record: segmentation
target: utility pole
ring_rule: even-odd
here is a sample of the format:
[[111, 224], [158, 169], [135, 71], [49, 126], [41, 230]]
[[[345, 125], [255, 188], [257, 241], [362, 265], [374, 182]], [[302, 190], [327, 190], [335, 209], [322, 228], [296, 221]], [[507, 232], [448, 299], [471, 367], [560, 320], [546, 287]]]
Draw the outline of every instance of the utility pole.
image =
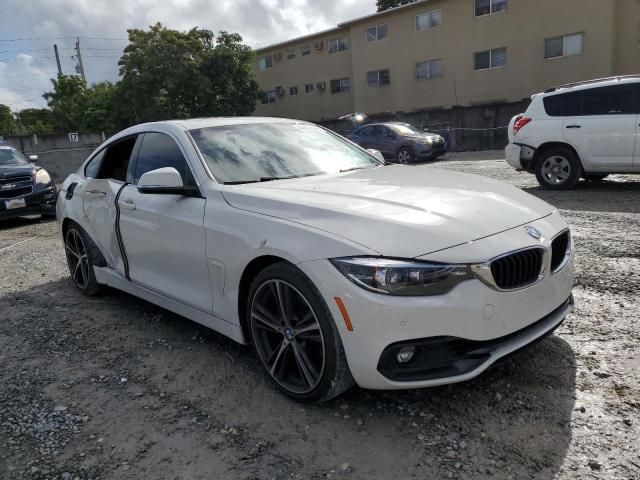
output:
[[59, 55], [58, 48], [56, 44], [54, 44], [54, 49], [55, 55], [58, 71], [58, 76], [62, 76], [62, 72], [60, 60]]
[[80, 41], [79, 37], [77, 37], [76, 48], [77, 58], [78, 62], [79, 72], [83, 80], [86, 82], [86, 79], [82, 60], [80, 48]]

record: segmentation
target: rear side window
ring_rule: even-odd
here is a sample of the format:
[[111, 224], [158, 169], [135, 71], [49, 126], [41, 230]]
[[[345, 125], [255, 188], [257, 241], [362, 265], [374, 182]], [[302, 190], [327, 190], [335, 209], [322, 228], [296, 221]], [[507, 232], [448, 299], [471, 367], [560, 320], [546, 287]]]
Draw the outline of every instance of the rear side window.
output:
[[180, 149], [177, 144], [172, 138], [165, 134], [159, 133], [145, 133], [138, 156], [135, 169], [134, 182], [136, 185], [143, 174], [156, 169], [167, 167], [172, 167], [176, 169], [182, 177], [184, 184], [188, 186], [194, 186], [194, 182], [186, 161]]
[[576, 92], [569, 92], [545, 97], [543, 101], [546, 113], [550, 116], [555, 117], [575, 116], [580, 115], [581, 109], [582, 94], [581, 90]]
[[102, 162], [106, 149], [103, 149], [91, 159], [85, 168], [85, 176], [91, 178], [97, 178]]
[[582, 114], [586, 116], [601, 115], [609, 115], [634, 114], [636, 109], [634, 107], [634, 85], [619, 85], [615, 86], [603, 87], [590, 89], [583, 92], [583, 110]]

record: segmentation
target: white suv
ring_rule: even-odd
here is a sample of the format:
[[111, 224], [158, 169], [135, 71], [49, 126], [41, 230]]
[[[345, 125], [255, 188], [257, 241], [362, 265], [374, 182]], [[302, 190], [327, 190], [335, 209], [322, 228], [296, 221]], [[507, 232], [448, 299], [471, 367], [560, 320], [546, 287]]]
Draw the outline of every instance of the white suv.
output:
[[594, 80], [560, 86], [532, 96], [532, 101], [525, 113], [514, 117], [508, 128], [509, 144], [506, 148], [506, 159], [508, 164], [517, 169], [535, 173], [540, 184], [546, 188], [560, 190], [573, 188], [581, 178], [593, 181], [601, 180], [611, 173], [640, 173], [640, 107], [640, 76], [627, 76]]

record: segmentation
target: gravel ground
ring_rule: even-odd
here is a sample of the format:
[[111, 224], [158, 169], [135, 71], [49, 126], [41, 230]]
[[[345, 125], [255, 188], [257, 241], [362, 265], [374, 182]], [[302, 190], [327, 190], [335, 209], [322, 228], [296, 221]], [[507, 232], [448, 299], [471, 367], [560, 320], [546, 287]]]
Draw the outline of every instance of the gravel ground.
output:
[[268, 384], [250, 350], [198, 325], [131, 296], [112, 290], [88, 301], [72, 288], [54, 221], [14, 220], [0, 226], [0, 479], [198, 479], [202, 478], [273, 479], [355, 478], [360, 479], [467, 478], [640, 478], [640, 299], [640, 176], [614, 176], [600, 185], [583, 182], [572, 192], [553, 193], [539, 190], [533, 177], [507, 168], [497, 152], [480, 156], [452, 154], [435, 165], [507, 180], [557, 206], [572, 226], [577, 248], [575, 295], [578, 307], [553, 337], [494, 367], [474, 381], [453, 386], [406, 392], [377, 392], [355, 389], [340, 398], [320, 406], [301, 406], [282, 397]]

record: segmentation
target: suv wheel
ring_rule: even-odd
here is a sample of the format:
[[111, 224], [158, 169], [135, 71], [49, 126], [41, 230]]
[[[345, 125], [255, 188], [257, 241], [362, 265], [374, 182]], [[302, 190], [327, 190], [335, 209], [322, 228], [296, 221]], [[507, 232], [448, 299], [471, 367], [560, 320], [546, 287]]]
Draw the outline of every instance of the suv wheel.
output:
[[397, 161], [402, 164], [407, 164], [412, 162], [414, 158], [412, 157], [414, 157], [413, 153], [411, 149], [407, 147], [403, 147], [398, 151], [397, 156]]
[[268, 377], [279, 390], [293, 399], [304, 402], [322, 402], [338, 396], [352, 386], [354, 382], [346, 362], [346, 358], [340, 337], [332, 316], [323, 299], [311, 281], [295, 266], [285, 263], [279, 263], [266, 268], [258, 275], [251, 286], [248, 299], [247, 318], [252, 343], [259, 359]]
[[564, 147], [556, 147], [548, 150], [542, 154], [541, 158], [537, 161], [535, 170], [537, 179], [541, 186], [548, 189], [557, 190], [567, 190], [573, 188], [578, 182], [582, 175], [582, 167], [579, 160], [571, 149]]

